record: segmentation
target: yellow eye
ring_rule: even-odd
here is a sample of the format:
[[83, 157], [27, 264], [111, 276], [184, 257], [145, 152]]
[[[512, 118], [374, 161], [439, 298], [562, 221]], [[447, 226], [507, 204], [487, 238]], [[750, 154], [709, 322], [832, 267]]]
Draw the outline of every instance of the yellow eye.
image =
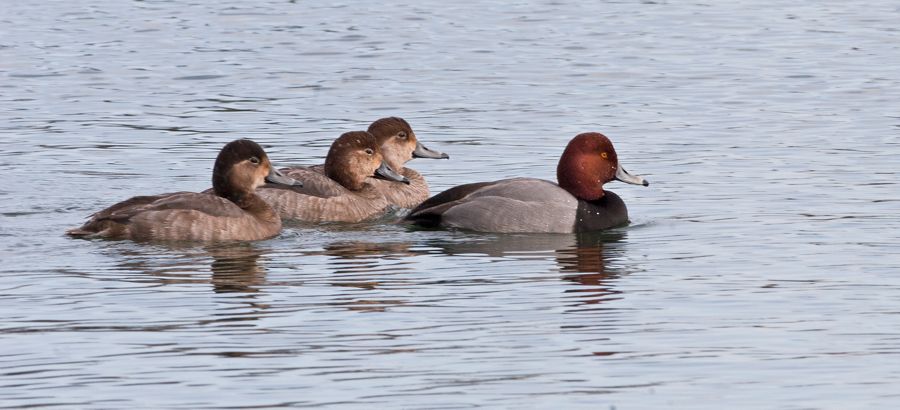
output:
[[602, 152], [601, 155], [602, 158], [607, 159], [608, 157], [608, 156], [607, 152]]

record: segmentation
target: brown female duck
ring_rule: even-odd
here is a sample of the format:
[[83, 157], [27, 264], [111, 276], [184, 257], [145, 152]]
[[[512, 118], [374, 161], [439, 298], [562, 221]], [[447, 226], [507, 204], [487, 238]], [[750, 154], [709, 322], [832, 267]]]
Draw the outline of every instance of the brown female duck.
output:
[[273, 168], [264, 150], [253, 141], [242, 139], [228, 143], [219, 153], [213, 169], [213, 193], [176, 192], [152, 196], [138, 196], [116, 204], [92, 215], [89, 221], [79, 228], [68, 230], [67, 234], [76, 237], [98, 237], [147, 241], [212, 241], [257, 240], [274, 237], [281, 231], [281, 220], [273, 209], [255, 194], [255, 189], [266, 182], [292, 186], [300, 183], [281, 174]]
[[383, 196], [391, 203], [401, 208], [411, 209], [417, 206], [429, 197], [429, 188], [423, 176], [415, 170], [405, 167], [406, 163], [415, 158], [449, 159], [449, 155], [441, 152], [429, 149], [419, 142], [409, 123], [402, 118], [394, 117], [388, 117], [377, 120], [369, 126], [368, 131], [375, 136], [382, 150], [385, 162], [393, 169], [411, 181], [407, 186], [392, 181], [376, 180], [370, 181]]
[[[365, 181], [370, 184], [391, 204], [399, 208], [412, 209], [429, 197], [429, 189], [427, 183], [422, 175], [413, 169], [404, 167], [406, 163], [415, 158], [448, 159], [449, 155], [426, 147], [420, 142], [407, 121], [398, 117], [386, 117], [375, 121], [368, 128], [368, 132], [374, 135], [380, 147], [385, 163], [396, 172], [409, 180], [408, 185], [394, 181], [370, 178]], [[324, 166], [318, 165], [307, 168], [324, 174]]]
[[369, 177], [381, 178], [404, 183], [410, 183], [406, 178], [398, 174], [384, 162], [381, 150], [374, 136], [366, 131], [357, 131], [343, 134], [333, 142], [327, 155], [322, 173], [307, 167], [284, 168], [280, 171], [288, 176], [304, 181], [304, 187], [300, 189], [264, 186], [258, 194], [275, 209], [282, 218], [303, 222], [360, 222], [381, 216], [390, 211], [391, 204], [368, 181]]

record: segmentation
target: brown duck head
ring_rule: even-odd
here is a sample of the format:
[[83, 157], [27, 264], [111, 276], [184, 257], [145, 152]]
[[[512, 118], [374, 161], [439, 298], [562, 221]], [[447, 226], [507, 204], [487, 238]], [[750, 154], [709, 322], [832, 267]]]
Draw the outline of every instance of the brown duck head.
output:
[[212, 181], [214, 190], [216, 194], [237, 203], [254, 192], [256, 188], [267, 182], [277, 184], [292, 186], [303, 186], [300, 182], [284, 176], [272, 166], [263, 148], [253, 141], [246, 139], [239, 139], [226, 144], [219, 153], [214, 166]]
[[386, 163], [396, 171], [401, 171], [405, 163], [414, 158], [448, 159], [449, 155], [441, 152], [429, 149], [419, 142], [409, 123], [400, 117], [386, 117], [375, 121], [368, 127], [368, 132], [375, 136], [382, 151]]
[[364, 131], [346, 132], [333, 142], [327, 155], [324, 167], [326, 176], [334, 180], [346, 188], [355, 191], [363, 189], [366, 178], [371, 177], [401, 182], [409, 184], [409, 180], [395, 172], [386, 162], [376, 139], [371, 133]]

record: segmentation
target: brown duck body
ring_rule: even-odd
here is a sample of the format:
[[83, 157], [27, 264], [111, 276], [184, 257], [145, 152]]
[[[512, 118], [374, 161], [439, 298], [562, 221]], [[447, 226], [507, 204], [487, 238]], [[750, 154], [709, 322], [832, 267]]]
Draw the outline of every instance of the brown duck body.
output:
[[271, 238], [280, 232], [282, 225], [277, 213], [270, 206], [254, 193], [256, 188], [266, 182], [277, 184], [293, 185], [297, 182], [286, 178], [273, 169], [265, 153], [259, 145], [249, 140], [237, 140], [228, 144], [220, 151], [213, 169], [213, 189], [206, 193], [179, 192], [150, 196], [139, 196], [123, 201], [96, 213], [82, 226], [68, 231], [69, 235], [77, 237], [97, 237], [146, 241], [218, 241], [257, 240]]
[[450, 159], [447, 154], [427, 148], [419, 140], [408, 122], [401, 118], [395, 117], [386, 117], [375, 121], [369, 126], [368, 130], [376, 139], [383, 153], [385, 162], [394, 170], [408, 179], [408, 184], [369, 178], [367, 182], [392, 205], [399, 208], [413, 209], [429, 197], [429, 188], [425, 179], [418, 171], [404, 167], [406, 163], [415, 158]]
[[[410, 209], [415, 208], [429, 197], [429, 187], [424, 177], [418, 172], [410, 168], [402, 168], [398, 173], [409, 180], [409, 184], [373, 178], [367, 178], [365, 182], [371, 186], [374, 192], [384, 198], [389, 206], [393, 206], [397, 208]], [[324, 175], [324, 165], [317, 165], [304, 168], [299, 168], [283, 169], [282, 172], [289, 173], [302, 169]], [[307, 175], [305, 173], [296, 175]]]
[[152, 196], [139, 196], [116, 204], [92, 215], [90, 220], [81, 227], [68, 231], [70, 235], [146, 241], [216, 241], [259, 240], [274, 237], [281, 231], [282, 223], [276, 212], [257, 196], [245, 198], [241, 206], [227, 199], [212, 194], [185, 192], [177, 192]]
[[370, 177], [365, 184], [356, 190], [351, 190], [311, 168], [295, 167], [281, 169], [282, 173], [292, 178], [305, 181], [303, 188], [286, 189], [266, 186], [258, 190], [259, 196], [273, 207], [282, 219], [316, 223], [323, 222], [360, 222], [377, 218], [389, 212], [392, 206], [385, 198], [368, 180], [375, 180]]
[[286, 168], [281, 170], [285, 175], [305, 181], [303, 188], [284, 189], [266, 186], [258, 191], [259, 195], [275, 209], [282, 218], [302, 222], [360, 222], [377, 218], [389, 212], [392, 206], [370, 181], [376, 176], [392, 179], [402, 186], [407, 180], [400, 175], [395, 173], [385, 162], [374, 135], [364, 131], [357, 131], [344, 134], [334, 141], [322, 166]]

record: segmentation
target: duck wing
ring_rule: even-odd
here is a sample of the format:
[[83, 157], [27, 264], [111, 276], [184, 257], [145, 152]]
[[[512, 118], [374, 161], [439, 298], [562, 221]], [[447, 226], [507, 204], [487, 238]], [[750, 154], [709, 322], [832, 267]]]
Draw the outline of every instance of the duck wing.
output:
[[411, 212], [406, 218], [417, 224], [427, 227], [446, 227], [466, 229], [485, 232], [572, 232], [574, 227], [578, 202], [576, 198], [552, 182], [531, 178], [514, 178], [494, 182], [469, 184], [456, 187], [430, 198]]
[[218, 196], [203, 193], [183, 192], [172, 193], [153, 196], [139, 196], [116, 204], [93, 215], [93, 221], [111, 220], [120, 223], [126, 223], [135, 216], [147, 212], [171, 210], [194, 210], [215, 217], [241, 217], [245, 213], [238, 206], [224, 198]]
[[182, 192], [176, 192], [150, 196], [137, 196], [120, 202], [87, 217], [95, 220], [114, 219], [114, 215], [124, 214], [133, 212], [133, 210], [139, 209], [148, 205], [159, 199], [172, 195], [176, 195]]
[[458, 204], [480, 189], [495, 184], [495, 182], [481, 182], [461, 185], [451, 188], [436, 195], [426, 200], [412, 210], [405, 218], [405, 219], [424, 226], [433, 227], [439, 226], [443, 212]]

